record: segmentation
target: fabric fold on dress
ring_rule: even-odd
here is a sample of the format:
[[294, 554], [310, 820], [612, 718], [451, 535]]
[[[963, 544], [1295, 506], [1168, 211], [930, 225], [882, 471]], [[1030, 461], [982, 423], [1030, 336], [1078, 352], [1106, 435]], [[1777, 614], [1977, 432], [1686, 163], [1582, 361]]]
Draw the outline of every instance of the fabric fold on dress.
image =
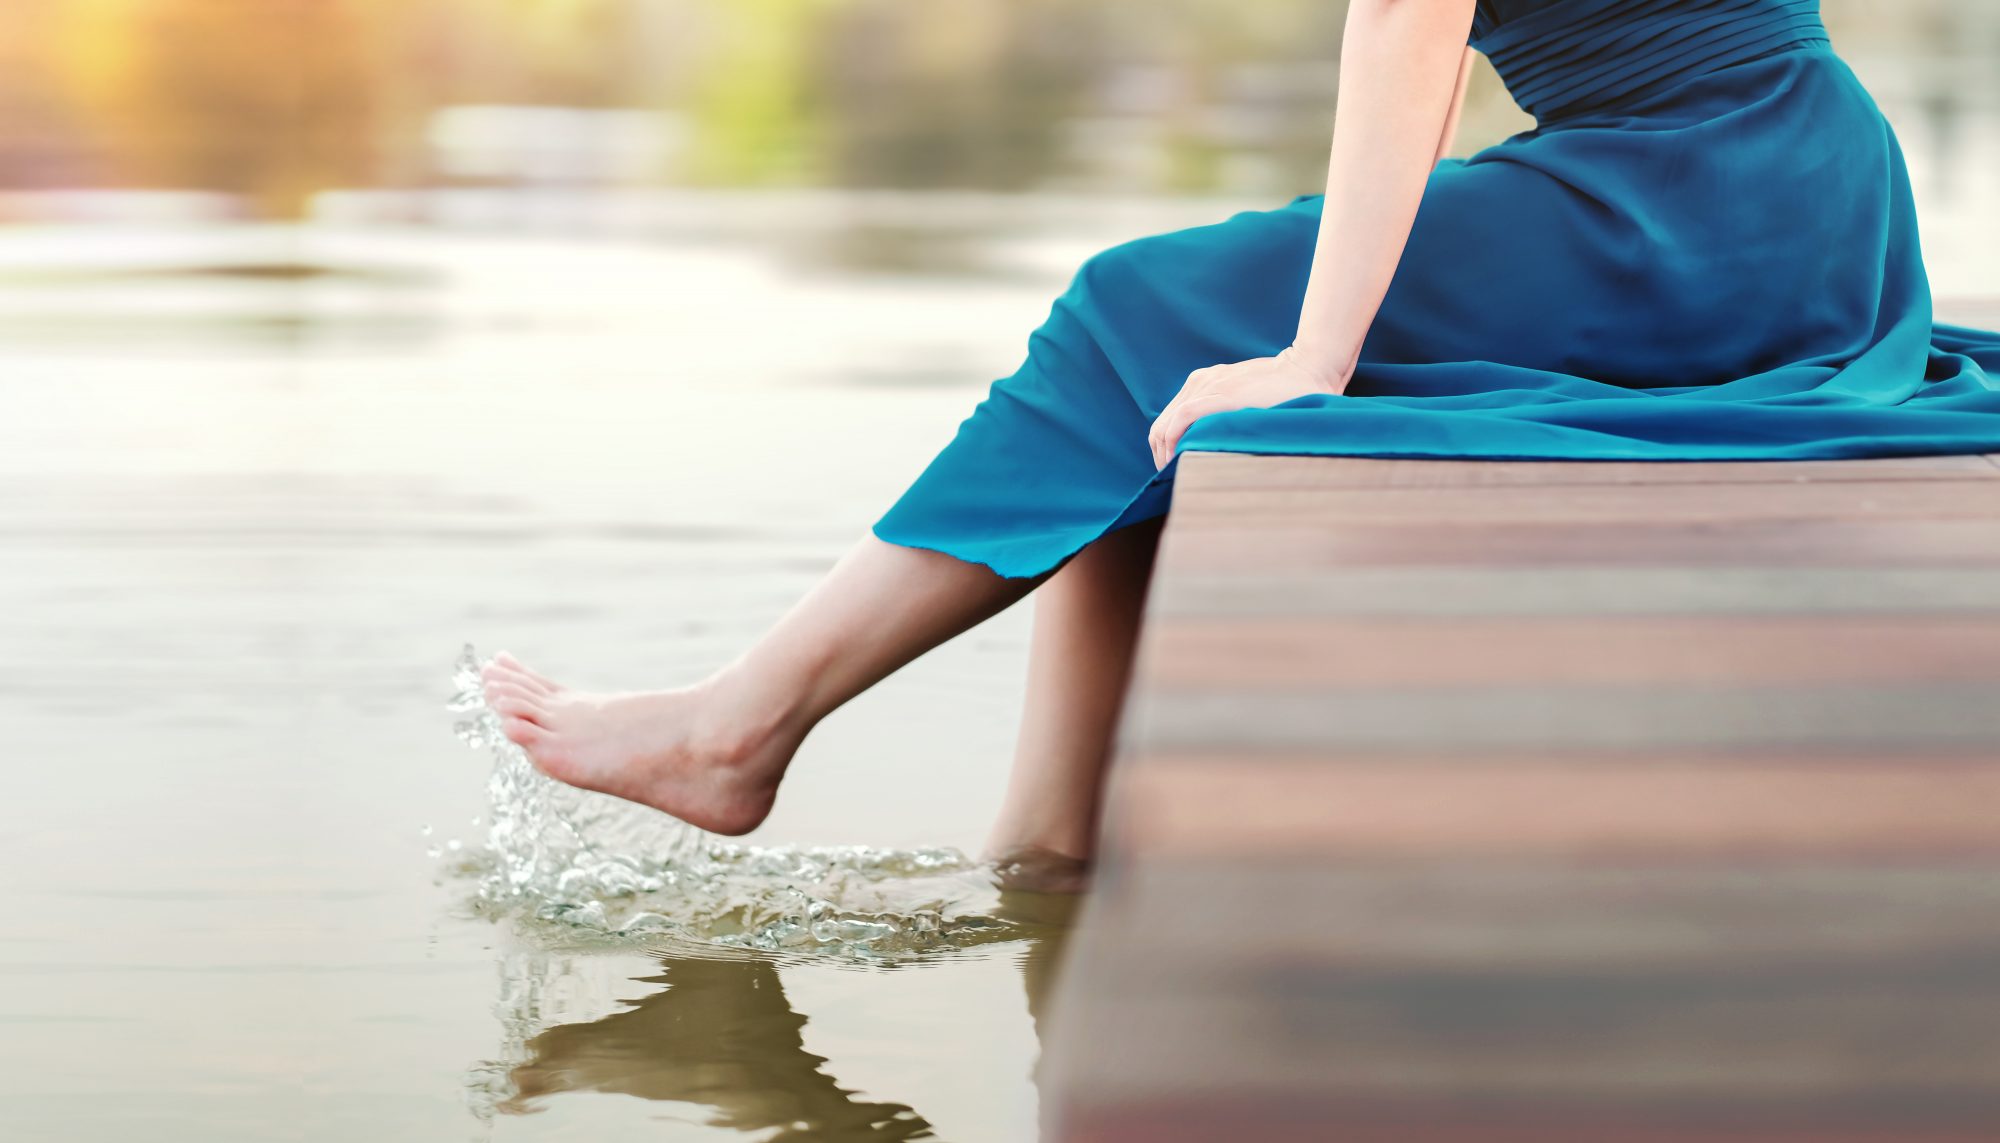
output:
[[[1273, 454], [1516, 460], [1787, 460], [2000, 452], [2000, 333], [1935, 322], [1906, 164], [1890, 124], [1827, 40], [1815, 0], [1482, 0], [1472, 36], [1539, 125], [1463, 160], [1445, 160], [1433, 171], [1411, 238], [1347, 392], [1206, 417], [1189, 428], [1181, 449]], [[1155, 473], [1145, 435], [1192, 370], [1276, 353], [1292, 340], [1317, 238], [1322, 195], [1301, 195], [1284, 206], [1117, 245], [1088, 259], [1030, 340], [1021, 369], [998, 382], [929, 467], [874, 526], [880, 539], [976, 561], [1012, 578], [1043, 575], [1107, 532], [1166, 512], [1175, 466]]]

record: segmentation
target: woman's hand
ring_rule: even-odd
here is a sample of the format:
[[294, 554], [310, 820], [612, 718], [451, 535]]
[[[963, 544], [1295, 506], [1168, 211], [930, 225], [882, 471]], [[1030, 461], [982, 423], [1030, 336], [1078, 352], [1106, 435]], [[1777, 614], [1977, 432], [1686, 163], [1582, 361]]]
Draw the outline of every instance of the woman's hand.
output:
[[1274, 356], [1199, 369], [1190, 374], [1180, 392], [1155, 421], [1148, 436], [1156, 466], [1162, 469], [1173, 459], [1179, 441], [1193, 422], [1210, 414], [1252, 407], [1270, 407], [1301, 396], [1316, 394], [1338, 395], [1345, 389], [1351, 371], [1320, 368], [1293, 345]]

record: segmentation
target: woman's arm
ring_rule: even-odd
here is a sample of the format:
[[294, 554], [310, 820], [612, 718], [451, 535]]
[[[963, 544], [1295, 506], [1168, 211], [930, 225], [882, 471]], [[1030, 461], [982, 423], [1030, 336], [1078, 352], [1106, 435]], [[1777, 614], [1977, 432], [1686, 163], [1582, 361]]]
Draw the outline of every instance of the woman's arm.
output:
[[1433, 162], [1440, 161], [1449, 156], [1454, 147], [1467, 91], [1475, 61], [1475, 51], [1468, 46], [1464, 50], [1456, 86], [1440, 142]]
[[1347, 21], [1325, 207], [1296, 342], [1315, 371], [1344, 385], [1400, 259], [1451, 113], [1473, 14], [1474, 0], [1354, 0]]
[[1294, 344], [1275, 357], [1197, 370], [1152, 428], [1151, 443], [1156, 464], [1164, 468], [1189, 424], [1203, 416], [1239, 408], [1268, 406], [1312, 393], [1343, 392], [1409, 237], [1425, 186], [1455, 116], [1475, 0], [1352, 0], [1346, 26], [1328, 179], [1319, 232]]

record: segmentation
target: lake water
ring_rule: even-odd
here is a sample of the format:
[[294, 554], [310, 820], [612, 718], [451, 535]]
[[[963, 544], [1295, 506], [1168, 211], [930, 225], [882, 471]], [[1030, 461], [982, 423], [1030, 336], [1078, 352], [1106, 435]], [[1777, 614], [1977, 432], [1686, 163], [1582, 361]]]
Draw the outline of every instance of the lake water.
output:
[[[605, 238], [577, 237], [562, 200], [461, 202], [461, 227], [13, 229], [0, 236], [0, 682], [12, 762], [0, 837], [8, 925], [0, 933], [0, 1081], [7, 1139], [58, 1140], [845, 1139], [1021, 1140], [1034, 1133], [1036, 1029], [1061, 917], [987, 899], [977, 879], [947, 867], [913, 893], [1008, 926], [964, 949], [876, 964], [807, 950], [749, 958], [666, 933], [624, 938], [474, 909], [476, 855], [489, 826], [488, 759], [455, 739], [445, 705], [461, 645], [512, 650], [560, 679], [615, 688], [684, 682], [725, 660], [801, 593], [916, 473], [994, 378], [1010, 372], [1069, 272], [1087, 253], [1124, 237], [1222, 217], [1243, 203], [941, 200], [890, 205], [928, 226], [915, 234], [847, 224], [884, 204], [829, 198], [679, 197], [653, 202]], [[1020, 608], [928, 656], [832, 718], [807, 744], [758, 845], [977, 849], [1002, 788], [1024, 663], [1027, 611]], [[1995, 291], [1991, 259], [1960, 258], [1940, 274], [1940, 291]], [[1941, 212], [1940, 250], [1984, 241], [1985, 214]]]
[[[948, 276], [820, 271], [777, 263], [760, 243], [630, 244], [418, 231], [12, 231], [2, 243], [0, 670], [14, 759], [4, 830], [7, 924], [0, 946], [0, 1090], [10, 1139], [602, 1139], [643, 1126], [653, 1138], [768, 1138], [788, 1124], [928, 1124], [944, 1139], [1007, 1140], [1032, 1133], [1036, 1042], [1024, 981], [1039, 944], [1019, 939], [892, 970], [800, 957], [747, 963], [519, 931], [468, 910], [471, 887], [426, 850], [484, 838], [489, 763], [455, 739], [445, 704], [461, 644], [510, 649], [582, 685], [676, 684], [722, 662], [802, 592], [915, 473], [1043, 316], [1061, 275], [1036, 268]], [[760, 844], [977, 847], [1002, 787], [1026, 644], [1021, 612], [945, 647], [834, 717], [808, 743]]]

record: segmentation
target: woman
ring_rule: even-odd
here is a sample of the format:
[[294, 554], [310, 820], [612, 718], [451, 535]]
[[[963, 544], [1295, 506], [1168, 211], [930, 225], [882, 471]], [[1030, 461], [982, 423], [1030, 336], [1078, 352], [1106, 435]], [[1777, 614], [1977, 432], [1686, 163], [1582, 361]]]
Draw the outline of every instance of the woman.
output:
[[[718, 833], [741, 834], [764, 820], [793, 752], [819, 718], [917, 656], [1040, 588], [1017, 759], [990, 853], [1083, 861], [1091, 853], [1099, 788], [1178, 449], [1438, 457], [1695, 460], [2000, 451], [2000, 335], [1934, 324], [1905, 166], [1888, 124], [1827, 40], [1815, 0], [1352, 0], [1326, 193], [1207, 226], [1128, 242], [1089, 258], [1033, 337], [1022, 369], [995, 386], [923, 475], [799, 605], [743, 656], [691, 688], [605, 695], [572, 692], [504, 655], [487, 671], [487, 695], [509, 735], [552, 777], [650, 805]], [[1486, 54], [1537, 127], [1462, 161], [1440, 158], [1450, 149], [1473, 50]]]

